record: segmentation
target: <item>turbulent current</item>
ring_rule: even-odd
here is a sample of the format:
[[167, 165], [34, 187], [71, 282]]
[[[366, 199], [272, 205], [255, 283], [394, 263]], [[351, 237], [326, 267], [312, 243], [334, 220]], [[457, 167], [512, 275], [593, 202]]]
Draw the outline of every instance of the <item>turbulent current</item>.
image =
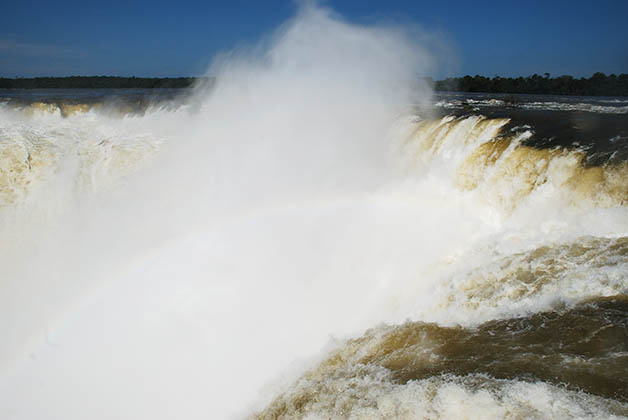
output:
[[432, 71], [437, 53], [428, 37], [415, 28], [350, 24], [327, 10], [308, 6], [260, 44], [218, 56], [209, 70], [213, 83], [186, 91], [0, 91], [0, 419], [119, 419], [300, 418], [517, 419], [628, 418], [628, 101], [623, 98], [578, 98], [435, 94], [417, 75]]

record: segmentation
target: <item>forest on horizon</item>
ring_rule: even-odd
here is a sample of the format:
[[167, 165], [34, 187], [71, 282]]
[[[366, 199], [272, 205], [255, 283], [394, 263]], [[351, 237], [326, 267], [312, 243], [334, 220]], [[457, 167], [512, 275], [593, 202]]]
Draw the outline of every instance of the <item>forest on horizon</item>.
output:
[[477, 75], [473, 77], [467, 76], [447, 79], [433, 82], [435, 91], [468, 92], [502, 93], [511, 94], [549, 94], [583, 96], [628, 96], [628, 74], [613, 75], [606, 75], [598, 71], [589, 78], [582, 78], [578, 79], [568, 75], [551, 78], [549, 72], [541, 76], [537, 74], [528, 77], [504, 78], [497, 76], [490, 78]]
[[[591, 96], [628, 96], [628, 74], [609, 75], [599, 72], [594, 74], [589, 78], [577, 78], [567, 75], [552, 78], [548, 72], [542, 76], [537, 74], [528, 77], [506, 78], [496, 76], [489, 78], [480, 75], [448, 78], [436, 81], [430, 78], [426, 78], [436, 91], [451, 92], [473, 92], [519, 94], [545, 94]], [[184, 88], [191, 87], [197, 82], [213, 82], [212, 78], [205, 77], [201, 78], [193, 77], [162, 78], [101, 76], [69, 76], [71, 77], [0, 78], [0, 89], [106, 89], [115, 88], [119, 89]]]

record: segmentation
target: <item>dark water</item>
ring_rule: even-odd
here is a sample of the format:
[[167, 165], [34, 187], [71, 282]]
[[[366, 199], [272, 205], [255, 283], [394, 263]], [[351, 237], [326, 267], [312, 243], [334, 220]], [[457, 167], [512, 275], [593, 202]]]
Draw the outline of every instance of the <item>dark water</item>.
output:
[[466, 94], [441, 94], [436, 97], [441, 105], [437, 108], [440, 115], [455, 115], [459, 117], [477, 114], [492, 118], [509, 118], [510, 122], [504, 128], [502, 136], [528, 129], [533, 132], [533, 136], [524, 142], [534, 148], [563, 148], [583, 150], [588, 154], [584, 165], [598, 166], [607, 163], [613, 164], [622, 162], [628, 159], [628, 97], [581, 97], [542, 95]]
[[[527, 317], [488, 322], [473, 329], [445, 328], [423, 323], [410, 323], [390, 328], [378, 337], [378, 350], [372, 354], [362, 355], [357, 362], [382, 366], [390, 370], [395, 381], [402, 383], [446, 373], [462, 376], [481, 373], [502, 379], [539, 380], [623, 401], [628, 401], [628, 378], [622, 374], [628, 366], [628, 296], [620, 296], [594, 300], [572, 308], [534, 314]], [[437, 356], [428, 363], [419, 358], [425, 341], [435, 344], [430, 350]]]
[[48, 104], [63, 110], [70, 106], [81, 106], [83, 111], [94, 108], [104, 112], [124, 114], [133, 114], [144, 113], [149, 107], [164, 107], [171, 108], [189, 100], [194, 90], [190, 88], [175, 89], [171, 88], [157, 88], [153, 89], [14, 89], [0, 89], [0, 103], [4, 103], [11, 107], [25, 108], [38, 104]]

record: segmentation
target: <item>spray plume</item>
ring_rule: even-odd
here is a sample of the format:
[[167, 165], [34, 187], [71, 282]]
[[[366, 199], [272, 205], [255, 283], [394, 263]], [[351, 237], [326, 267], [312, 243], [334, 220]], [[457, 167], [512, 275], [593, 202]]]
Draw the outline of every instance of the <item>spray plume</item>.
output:
[[[315, 354], [330, 335], [358, 331], [365, 323], [373, 295], [390, 277], [398, 257], [387, 246], [407, 226], [396, 223], [393, 215], [413, 213], [404, 205], [380, 208], [379, 191], [395, 177], [390, 164], [389, 130], [393, 121], [413, 104], [429, 101], [429, 89], [416, 78], [431, 67], [431, 58], [403, 29], [390, 26], [359, 26], [345, 22], [328, 10], [308, 5], [267, 40], [254, 48], [219, 56], [209, 71], [217, 80], [210, 93], [200, 88], [194, 105], [167, 112], [153, 109], [144, 115], [121, 118], [91, 111], [75, 115], [6, 115], [28, 154], [36, 145], [50, 152], [47, 170], [14, 195], [4, 214], [2, 326], [5, 343], [1, 352], [0, 413], [4, 418], [222, 418], [245, 413], [259, 391], [292, 361]], [[374, 258], [390, 260], [382, 264], [368, 263]]]

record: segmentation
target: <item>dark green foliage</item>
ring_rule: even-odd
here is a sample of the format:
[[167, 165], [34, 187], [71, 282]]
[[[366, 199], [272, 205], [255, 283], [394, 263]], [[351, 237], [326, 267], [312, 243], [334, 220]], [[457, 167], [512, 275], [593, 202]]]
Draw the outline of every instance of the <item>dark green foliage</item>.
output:
[[521, 77], [515, 78], [502, 78], [496, 75], [493, 79], [477, 75], [473, 77], [469, 76], [458, 78], [448, 78], [444, 80], [435, 82], [434, 86], [436, 91], [469, 92], [503, 93], [522, 94], [546, 94], [592, 96], [628, 96], [628, 74], [606, 76], [605, 74], [598, 72], [590, 78], [577, 79], [567, 75], [553, 78], [547, 73], [542, 76], [535, 74], [525, 78]]
[[57, 89], [72, 88], [92, 89], [107, 88], [117, 88], [121, 89], [140, 88], [183, 88], [192, 86], [197, 79], [191, 77], [169, 78], [147, 78], [125, 77], [99, 76], [73, 76], [69, 77], [49, 77], [27, 78], [0, 78], [0, 89], [40, 89], [53, 88]]
[[[546, 94], [596, 96], [628, 96], [628, 74], [606, 76], [598, 71], [590, 78], [577, 79], [567, 75], [551, 78], [548, 72], [542, 76], [535, 74], [529, 77], [507, 78], [496, 76], [492, 78], [477, 75], [473, 77], [467, 76], [456, 78], [449, 78], [434, 82], [430, 79], [425, 79], [438, 91], [502, 93], [523, 94]], [[183, 77], [177, 78], [151, 78], [96, 76], [72, 76], [70, 77], [0, 78], [0, 89], [84, 88], [85, 89], [112, 88], [126, 89], [135, 88], [183, 88], [190, 87], [198, 81], [208, 80], [204, 78]]]

